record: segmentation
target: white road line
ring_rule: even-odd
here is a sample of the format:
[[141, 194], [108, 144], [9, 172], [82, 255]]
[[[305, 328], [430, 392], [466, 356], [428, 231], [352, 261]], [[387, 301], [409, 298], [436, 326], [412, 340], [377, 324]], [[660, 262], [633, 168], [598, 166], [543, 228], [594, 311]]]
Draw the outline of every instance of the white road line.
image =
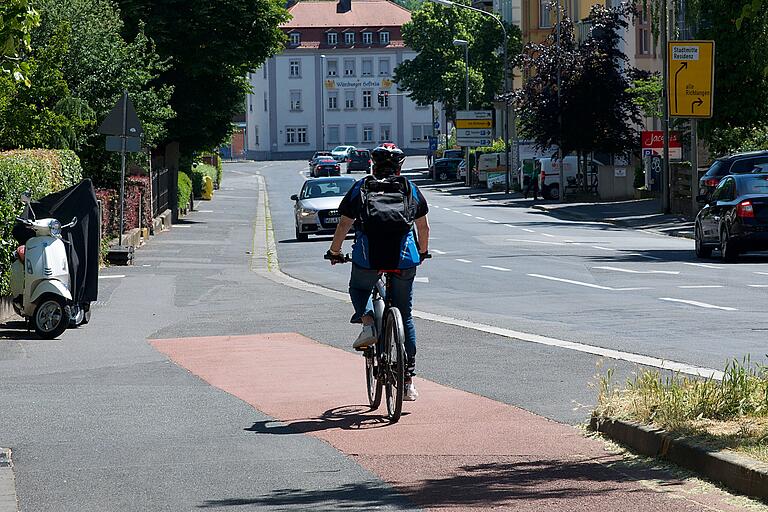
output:
[[425, 283], [429, 283], [429, 278], [427, 277], [415, 277], [414, 280], [416, 282]]
[[768, 275], [768, 272], [762, 272], [756, 271], [753, 273], [760, 275]]
[[758, 288], [768, 288], [768, 284], [750, 284], [749, 287]]
[[572, 280], [560, 278], [538, 274], [527, 274], [528, 276], [533, 277], [576, 285], [597, 289], [605, 290], [610, 291], [628, 291], [645, 290], [650, 289], [643, 287], [621, 288], [615, 288]]
[[559, 242], [541, 241], [535, 240], [513, 239], [507, 239], [505, 240], [515, 242], [530, 243], [534, 243], [552, 245], [563, 245], [565, 244]]
[[512, 270], [502, 267], [493, 266], [487, 265], [483, 265], [482, 268], [485, 268], [493, 270], [508, 272]]
[[472, 217], [472, 215], [468, 213], [463, 213], [463, 215], [470, 217]]
[[127, 276], [123, 275], [102, 275], [97, 278], [102, 279], [113, 279], [124, 278]]
[[214, 213], [214, 211], [212, 210], [197, 210], [197, 212], [202, 213]]
[[608, 266], [597, 266], [591, 268], [595, 269], [610, 270], [618, 272], [630, 273], [635, 274], [662, 274], [677, 275], [681, 272], [677, 271], [659, 271], [655, 270], [647, 271], [642, 271], [627, 269], [620, 268]]
[[603, 247], [601, 246], [590, 246], [593, 248], [606, 251], [616, 251], [616, 249]]
[[630, 256], [634, 256], [653, 260], [660, 261], [664, 260], [662, 258], [636, 253], [630, 253], [625, 255]]
[[542, 233], [542, 236], [554, 238], [556, 238], [556, 236], [551, 234], [546, 233]]
[[192, 227], [192, 225], [186, 224], [172, 224], [172, 229], [175, 228], [188, 228]]
[[718, 266], [704, 264], [698, 263], [686, 262], [682, 262], [683, 264], [691, 266], [695, 266], [704, 268], [717, 269], [722, 268]]
[[499, 224], [500, 222], [495, 220], [489, 219], [488, 222], [490, 223]]
[[506, 226], [512, 228], [516, 228], [517, 226], [509, 224], [503, 224]]
[[680, 285], [682, 286], [678, 286], [678, 288], [683, 289], [701, 289], [718, 288], [722, 288], [725, 286], [719, 285]]
[[440, 250], [435, 249], [431, 249], [431, 253], [432, 252], [436, 254], [441, 255], [447, 254], [448, 253]]
[[681, 303], [700, 307], [710, 309], [717, 309], [727, 311], [738, 311], [737, 308], [718, 306], [706, 303], [695, 301], [664, 297], [658, 299], [660, 300]]
[[472, 261], [470, 260], [459, 258], [458, 258], [455, 260], [464, 263], [472, 263]]
[[476, 216], [475, 218], [479, 220], [484, 220], [482, 221], [487, 220], [483, 217]]
[[530, 233], [535, 233], [535, 231], [527, 228], [522, 228], [522, 230]]

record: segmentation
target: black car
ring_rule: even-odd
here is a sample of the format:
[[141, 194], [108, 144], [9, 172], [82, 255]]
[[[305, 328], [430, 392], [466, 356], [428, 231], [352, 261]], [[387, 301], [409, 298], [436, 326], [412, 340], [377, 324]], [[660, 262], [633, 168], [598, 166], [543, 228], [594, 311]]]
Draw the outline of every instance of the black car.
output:
[[460, 165], [465, 161], [461, 158], [442, 158], [434, 161], [431, 171], [431, 174], [435, 180], [441, 181], [458, 180], [458, 170]]
[[696, 217], [695, 228], [696, 256], [700, 258], [709, 257], [713, 249], [720, 248], [722, 259], [729, 262], [735, 261], [742, 252], [768, 250], [768, 174], [754, 174], [736, 174], [723, 178], [710, 196], [700, 195], [696, 199], [706, 203]]
[[310, 165], [310, 177], [334, 176], [338, 176], [341, 174], [340, 169], [340, 164], [330, 157], [322, 156], [314, 160]]
[[362, 171], [370, 174], [372, 161], [370, 151], [363, 149], [352, 149], [348, 154], [346, 161], [346, 172], [350, 173], [353, 171]]
[[464, 154], [464, 150], [460, 149], [448, 149], [443, 152], [442, 158], [463, 158]]
[[758, 151], [754, 152], [739, 153], [716, 159], [699, 181], [699, 195], [709, 196], [724, 176], [733, 174], [752, 173], [757, 167], [757, 170], [763, 172], [768, 164], [768, 151]]

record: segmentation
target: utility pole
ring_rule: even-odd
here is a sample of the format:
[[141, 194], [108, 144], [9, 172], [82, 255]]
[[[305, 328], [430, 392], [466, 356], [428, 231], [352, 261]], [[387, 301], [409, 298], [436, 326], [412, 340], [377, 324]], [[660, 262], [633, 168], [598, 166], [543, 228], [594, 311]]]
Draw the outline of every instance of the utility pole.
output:
[[669, 87], [668, 64], [668, 33], [667, 0], [662, 0], [661, 11], [661, 38], [662, 56], [663, 84], [662, 120], [663, 134], [662, 181], [662, 185], [661, 189], [662, 197], [662, 205], [663, 213], [671, 213], [670, 189], [669, 144], [669, 98], [668, 91]]
[[[557, 71], [557, 94], [558, 116], [558, 146], [557, 157], [559, 169], [558, 194], [558, 202], [562, 203], [564, 199], [565, 184], [562, 145], [562, 109], [561, 86], [562, 81], [561, 72], [561, 33], [562, 9], [560, 0], [558, 0], [557, 11], [557, 24], [556, 31], [558, 64]], [[539, 176], [534, 176], [533, 179], [539, 179]], [[543, 186], [541, 192], [544, 196]]]

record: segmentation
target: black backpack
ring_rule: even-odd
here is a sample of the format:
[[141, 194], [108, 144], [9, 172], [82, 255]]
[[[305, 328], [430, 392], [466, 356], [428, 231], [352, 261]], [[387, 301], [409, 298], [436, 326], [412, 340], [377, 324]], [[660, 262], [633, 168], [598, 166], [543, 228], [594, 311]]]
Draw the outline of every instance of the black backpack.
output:
[[369, 237], [402, 237], [412, 229], [414, 220], [416, 207], [410, 182], [402, 176], [392, 176], [380, 180], [368, 175], [364, 180], [361, 189], [362, 208], [360, 218], [363, 230]]

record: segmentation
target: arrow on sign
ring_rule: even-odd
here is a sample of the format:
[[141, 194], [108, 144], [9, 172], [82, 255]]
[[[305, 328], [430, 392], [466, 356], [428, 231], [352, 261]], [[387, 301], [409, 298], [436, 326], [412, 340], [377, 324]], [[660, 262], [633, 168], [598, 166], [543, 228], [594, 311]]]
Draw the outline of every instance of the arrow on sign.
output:
[[692, 102], [691, 108], [691, 112], [693, 115], [694, 111], [694, 105], [696, 106], [700, 106], [704, 103], [703, 102], [702, 98], [698, 98], [698, 99]]
[[682, 62], [680, 68], [676, 71], [675, 76], [675, 111], [679, 113], [678, 106], [678, 76], [680, 72], [688, 67], [688, 63], [686, 62]]

